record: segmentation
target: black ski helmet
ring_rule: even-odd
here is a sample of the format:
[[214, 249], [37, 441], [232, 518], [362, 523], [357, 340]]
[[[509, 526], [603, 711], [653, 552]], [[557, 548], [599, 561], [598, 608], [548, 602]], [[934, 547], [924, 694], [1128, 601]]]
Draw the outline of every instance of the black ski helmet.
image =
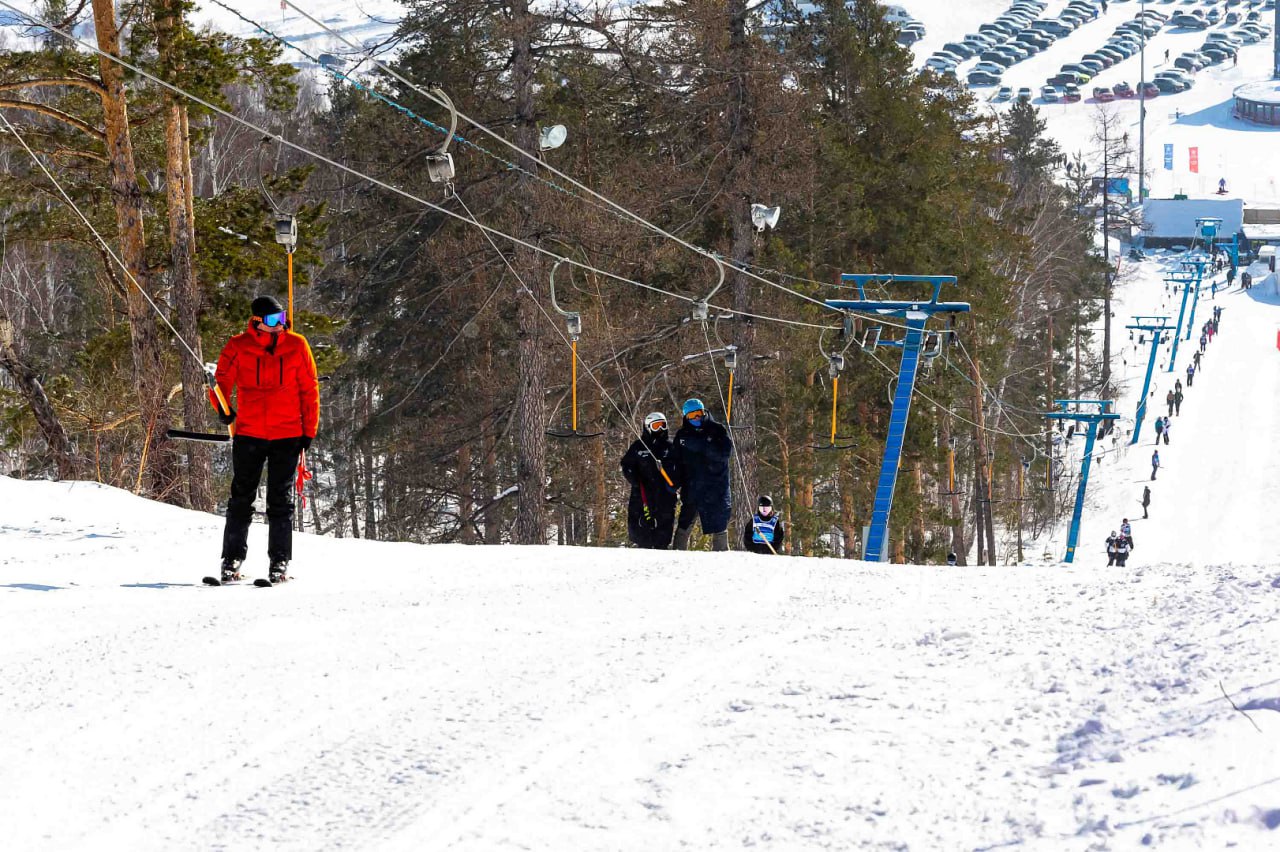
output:
[[759, 497], [758, 506], [761, 507], [773, 507], [773, 501], [769, 495], [763, 495]]
[[285, 309], [276, 298], [268, 295], [261, 295], [254, 299], [251, 305], [251, 312], [253, 317], [265, 317], [271, 314], [283, 312]]

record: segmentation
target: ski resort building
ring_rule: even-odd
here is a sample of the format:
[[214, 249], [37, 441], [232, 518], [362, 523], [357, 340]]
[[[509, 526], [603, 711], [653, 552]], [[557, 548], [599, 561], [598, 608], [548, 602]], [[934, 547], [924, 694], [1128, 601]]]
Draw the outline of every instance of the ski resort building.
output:
[[1237, 119], [1256, 124], [1275, 126], [1280, 126], [1280, 79], [1254, 82], [1241, 85], [1234, 90], [1234, 99], [1233, 114]]

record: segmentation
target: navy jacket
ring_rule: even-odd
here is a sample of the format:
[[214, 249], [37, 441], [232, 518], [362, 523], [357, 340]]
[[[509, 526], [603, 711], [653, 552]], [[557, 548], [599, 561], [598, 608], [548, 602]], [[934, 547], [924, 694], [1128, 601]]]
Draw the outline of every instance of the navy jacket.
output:
[[735, 448], [726, 428], [707, 415], [700, 427], [695, 427], [686, 421], [675, 435], [677, 462], [681, 476], [682, 500], [696, 507], [704, 529], [722, 530], [727, 528], [731, 510], [730, 477], [730, 459]]

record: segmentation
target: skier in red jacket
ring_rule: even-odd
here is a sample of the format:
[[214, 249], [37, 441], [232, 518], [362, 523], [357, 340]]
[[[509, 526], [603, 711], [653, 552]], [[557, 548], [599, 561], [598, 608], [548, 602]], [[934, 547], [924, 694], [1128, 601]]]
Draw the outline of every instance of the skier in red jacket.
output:
[[309, 447], [317, 432], [319, 417], [319, 392], [315, 362], [305, 337], [289, 330], [288, 316], [278, 301], [268, 295], [254, 299], [247, 331], [231, 338], [218, 359], [215, 380], [230, 407], [233, 389], [239, 389], [235, 406], [223, 414], [211, 390], [210, 396], [222, 422], [235, 428], [232, 446], [233, 476], [222, 545], [221, 580], [227, 582], [240, 579], [240, 567], [247, 554], [247, 538], [255, 498], [264, 465], [267, 469], [266, 510], [268, 521], [269, 578], [273, 583], [286, 580], [292, 555], [293, 477], [301, 452]]

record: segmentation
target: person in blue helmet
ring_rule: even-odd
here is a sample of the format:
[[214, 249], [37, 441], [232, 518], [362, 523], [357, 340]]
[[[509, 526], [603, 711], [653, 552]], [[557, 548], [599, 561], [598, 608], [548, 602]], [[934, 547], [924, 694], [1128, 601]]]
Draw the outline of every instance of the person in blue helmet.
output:
[[734, 447], [726, 427], [713, 420], [700, 398], [689, 398], [682, 407], [683, 422], [675, 437], [677, 462], [681, 483], [681, 505], [673, 547], [677, 550], [687, 550], [694, 518], [699, 518], [703, 533], [712, 536], [712, 550], [728, 551], [727, 529], [731, 514], [730, 461]]

